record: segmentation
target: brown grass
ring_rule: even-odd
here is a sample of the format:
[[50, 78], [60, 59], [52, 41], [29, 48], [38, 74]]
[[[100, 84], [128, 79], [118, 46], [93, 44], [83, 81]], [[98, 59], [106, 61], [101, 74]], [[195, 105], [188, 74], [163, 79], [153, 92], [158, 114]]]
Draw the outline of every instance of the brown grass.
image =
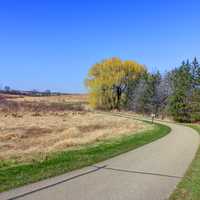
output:
[[36, 96], [20, 96], [14, 95], [14, 97], [10, 95], [8, 95], [5, 97], [18, 101], [23, 101], [40, 102], [58, 102], [56, 103], [65, 102], [79, 102], [87, 103], [88, 97], [88, 95], [86, 94], [78, 94], [76, 95], [71, 94], [67, 95], [53, 96], [40, 96], [42, 97]]
[[[141, 131], [152, 128], [152, 126], [144, 124], [143, 122], [135, 121], [114, 116], [108, 116], [106, 115], [93, 113], [86, 110], [82, 107], [82, 103], [80, 103], [80, 95], [76, 101], [73, 95], [74, 102], [67, 101], [65, 96], [61, 98], [61, 96], [57, 97], [53, 97], [33, 97], [34, 101], [31, 101], [31, 97], [17, 98], [13, 101], [9, 99], [4, 99], [0, 105], [1, 109], [0, 114], [0, 159], [5, 161], [9, 159], [12, 159], [16, 161], [29, 161], [43, 157], [50, 152], [61, 151], [70, 148], [76, 148], [82, 145], [88, 144], [107, 139]], [[4, 106], [7, 104], [13, 105], [9, 107]], [[85, 99], [84, 104], [87, 104]], [[19, 106], [12, 106], [16, 104]], [[77, 107], [78, 104], [81, 107]], [[4, 108], [10, 108], [7, 110]]]

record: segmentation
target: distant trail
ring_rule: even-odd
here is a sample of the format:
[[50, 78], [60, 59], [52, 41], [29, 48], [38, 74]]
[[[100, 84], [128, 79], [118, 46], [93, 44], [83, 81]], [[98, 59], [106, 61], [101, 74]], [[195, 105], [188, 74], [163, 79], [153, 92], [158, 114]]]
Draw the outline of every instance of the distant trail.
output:
[[51, 200], [163, 200], [167, 199], [185, 172], [192, 160], [198, 147], [200, 141], [199, 136], [193, 129], [181, 125], [164, 122], [161, 123], [170, 126], [172, 130], [170, 134], [158, 140], [134, 150], [97, 164], [83, 169], [74, 171], [60, 176], [49, 179], [0, 194], [0, 199], [3, 200], [9, 199], [30, 200], [42, 200], [46, 199]]

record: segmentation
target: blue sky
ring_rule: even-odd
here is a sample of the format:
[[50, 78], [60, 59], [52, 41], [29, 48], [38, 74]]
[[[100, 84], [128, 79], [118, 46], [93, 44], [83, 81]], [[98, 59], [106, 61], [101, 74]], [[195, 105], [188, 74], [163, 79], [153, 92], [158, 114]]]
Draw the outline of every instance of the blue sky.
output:
[[183, 59], [192, 58], [195, 56], [200, 59], [200, 0], [62, 0], [0, 0], [0, 86], [10, 85], [12, 88], [23, 89], [36, 89], [41, 90], [50, 89], [54, 91], [73, 92], [86, 92], [83, 82], [91, 65], [100, 60], [114, 56], [117, 56], [123, 59], [132, 59], [147, 66], [149, 70], [154, 71], [158, 70], [164, 71], [179, 65]]

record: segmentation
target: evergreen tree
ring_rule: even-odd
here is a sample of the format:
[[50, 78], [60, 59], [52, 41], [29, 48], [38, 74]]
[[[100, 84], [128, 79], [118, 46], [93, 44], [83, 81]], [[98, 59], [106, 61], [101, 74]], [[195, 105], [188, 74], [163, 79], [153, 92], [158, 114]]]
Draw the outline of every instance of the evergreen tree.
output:
[[170, 98], [169, 105], [169, 110], [174, 119], [181, 122], [187, 122], [191, 121], [191, 107], [188, 96], [190, 95], [192, 83], [192, 79], [191, 72], [190, 74], [191, 68], [189, 62], [183, 62], [180, 68], [176, 69], [173, 71], [172, 82], [172, 94]]
[[192, 111], [191, 112], [191, 121], [199, 121], [200, 119], [200, 66], [196, 58], [196, 56], [191, 64], [191, 69], [192, 83], [192, 87], [191, 92], [189, 98]]

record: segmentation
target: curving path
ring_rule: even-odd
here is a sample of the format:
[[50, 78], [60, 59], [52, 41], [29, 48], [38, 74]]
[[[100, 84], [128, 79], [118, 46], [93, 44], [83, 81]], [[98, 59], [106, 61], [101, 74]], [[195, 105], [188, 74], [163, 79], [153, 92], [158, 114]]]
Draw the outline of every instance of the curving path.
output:
[[163, 200], [167, 199], [185, 172], [192, 160], [198, 147], [200, 141], [199, 136], [193, 129], [179, 125], [165, 122], [165, 124], [171, 127], [172, 129], [171, 133], [160, 139], [137, 149], [81, 170], [74, 171], [70, 173], [43, 181], [36, 183], [0, 194], [0, 199], [3, 200], [9, 199], [30, 200], [42, 200], [46, 199], [51, 200]]

